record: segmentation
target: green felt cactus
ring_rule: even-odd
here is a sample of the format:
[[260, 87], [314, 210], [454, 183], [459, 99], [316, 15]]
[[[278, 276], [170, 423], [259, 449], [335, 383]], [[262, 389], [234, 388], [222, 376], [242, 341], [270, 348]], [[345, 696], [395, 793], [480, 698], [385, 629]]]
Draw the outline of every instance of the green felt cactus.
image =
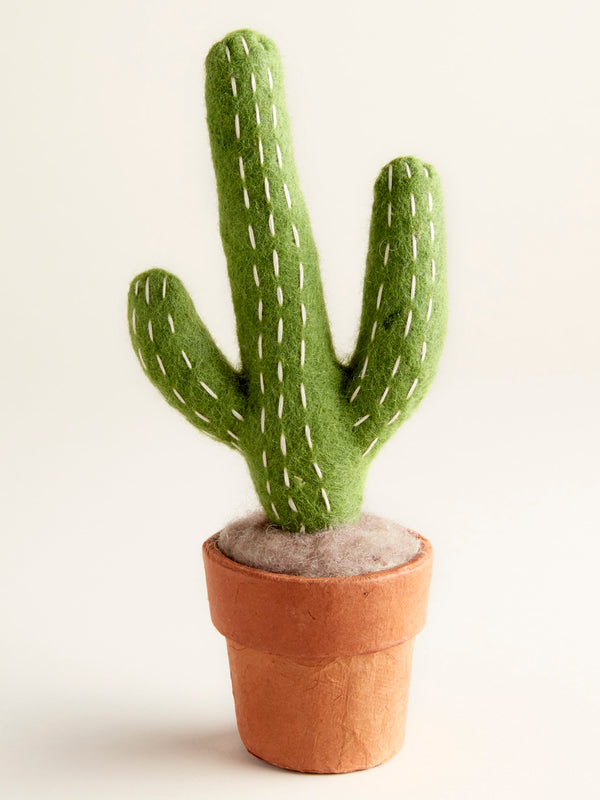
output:
[[132, 344], [145, 371], [170, 404], [182, 412], [193, 425], [243, 453], [264, 510], [271, 521], [290, 531], [315, 531], [355, 519], [360, 515], [365, 476], [372, 457], [421, 401], [435, 373], [446, 327], [445, 245], [440, 182], [434, 169], [415, 158], [400, 158], [385, 166], [376, 183], [360, 329], [354, 355], [347, 365], [336, 359], [326, 312], [315, 244], [296, 173], [279, 56], [273, 41], [249, 30], [232, 33], [212, 48], [206, 60], [206, 98], [209, 133], [218, 187], [221, 234], [226, 255], [240, 347], [241, 367], [236, 371], [220, 353], [178, 277], [155, 268], [134, 278], [129, 293], [129, 321]]

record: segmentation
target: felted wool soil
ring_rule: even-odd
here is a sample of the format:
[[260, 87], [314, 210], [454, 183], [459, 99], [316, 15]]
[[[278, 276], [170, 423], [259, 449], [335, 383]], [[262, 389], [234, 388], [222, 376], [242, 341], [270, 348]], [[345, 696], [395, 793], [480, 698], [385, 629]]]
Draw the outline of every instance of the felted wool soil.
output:
[[326, 530], [309, 533], [292, 533], [284, 531], [271, 523], [262, 512], [257, 512], [228, 524], [220, 533], [217, 546], [229, 558], [247, 566], [272, 572], [313, 577], [349, 576], [388, 569], [409, 562], [420, 550], [420, 539], [402, 525], [371, 514], [363, 513], [357, 522]]

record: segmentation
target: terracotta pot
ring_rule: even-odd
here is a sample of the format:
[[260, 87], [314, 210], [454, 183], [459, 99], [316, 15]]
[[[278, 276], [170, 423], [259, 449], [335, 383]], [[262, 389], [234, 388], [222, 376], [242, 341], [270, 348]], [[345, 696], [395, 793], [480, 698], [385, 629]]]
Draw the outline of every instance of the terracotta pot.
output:
[[369, 768], [390, 759], [403, 745], [414, 636], [424, 627], [432, 563], [432, 546], [423, 536], [421, 550], [410, 562], [392, 569], [349, 577], [309, 577], [272, 573], [238, 564], [221, 553], [217, 546], [218, 533], [204, 543], [203, 551], [212, 624], [226, 637], [239, 734], [248, 752], [275, 765], [302, 772], [339, 773]]

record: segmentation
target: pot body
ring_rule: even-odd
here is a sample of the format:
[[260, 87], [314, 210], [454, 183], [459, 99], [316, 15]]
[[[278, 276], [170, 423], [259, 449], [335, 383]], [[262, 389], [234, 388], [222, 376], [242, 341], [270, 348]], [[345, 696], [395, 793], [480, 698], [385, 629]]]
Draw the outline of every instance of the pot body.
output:
[[390, 759], [403, 745], [414, 638], [424, 625], [432, 563], [432, 546], [421, 536], [421, 551], [409, 562], [393, 569], [356, 576], [311, 578], [267, 572], [240, 565], [218, 551], [216, 535], [205, 542], [203, 550], [211, 615], [215, 627], [226, 637], [239, 734], [249, 753], [280, 767], [304, 772], [339, 773], [369, 768]]

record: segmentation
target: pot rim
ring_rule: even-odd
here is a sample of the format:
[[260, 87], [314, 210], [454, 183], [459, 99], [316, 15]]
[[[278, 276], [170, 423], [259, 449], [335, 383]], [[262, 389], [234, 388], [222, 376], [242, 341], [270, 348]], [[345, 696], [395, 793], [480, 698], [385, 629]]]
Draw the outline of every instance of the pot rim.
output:
[[315, 577], [274, 573], [240, 564], [225, 556], [217, 547], [218, 533], [204, 542], [203, 551], [211, 618], [218, 631], [237, 645], [275, 654], [304, 658], [324, 658], [355, 655], [383, 650], [413, 638], [424, 626], [434, 550], [428, 540], [418, 534], [422, 544], [421, 549], [410, 561], [389, 569], [349, 576]]

